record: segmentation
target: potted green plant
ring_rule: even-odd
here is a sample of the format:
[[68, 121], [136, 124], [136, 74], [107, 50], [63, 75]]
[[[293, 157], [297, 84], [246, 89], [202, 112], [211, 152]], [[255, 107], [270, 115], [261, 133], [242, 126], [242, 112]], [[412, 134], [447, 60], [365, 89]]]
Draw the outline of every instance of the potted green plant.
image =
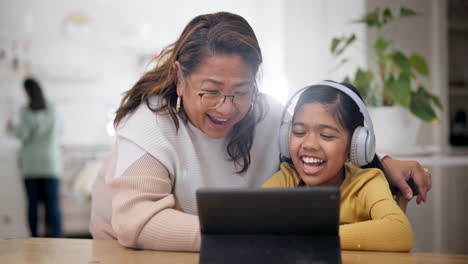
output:
[[[389, 112], [385, 113], [384, 123], [390, 123], [389, 118], [403, 115], [407, 117], [396, 117], [408, 125], [414, 125], [412, 120], [408, 120], [408, 116], [414, 116], [425, 122], [434, 122], [438, 120], [436, 109], [443, 109], [440, 99], [425, 88], [423, 80], [429, 77], [429, 68], [425, 57], [417, 52], [407, 54], [398, 48], [393, 41], [382, 29], [387, 25], [409, 17], [418, 15], [413, 9], [402, 7], [397, 10], [392, 10], [388, 8], [381, 9], [377, 8], [365, 14], [360, 19], [352, 22], [362, 23], [370, 30], [375, 31], [376, 37], [367, 44], [370, 67], [366, 68], [358, 67], [353, 76], [345, 77], [344, 82], [352, 83], [358, 88], [364, 100], [374, 113], [381, 107], [387, 108]], [[352, 33], [348, 36], [332, 38], [330, 52], [338, 61], [339, 67], [349, 61], [344, 52], [356, 42], [356, 34]], [[408, 141], [396, 143], [389, 139], [392, 129], [376, 127], [377, 141], [377, 147], [387, 146], [383, 150], [391, 150], [392, 145], [409, 144]], [[404, 132], [401, 127], [395, 128], [394, 121], [390, 121], [396, 134], [403, 134], [406, 140], [409, 132]], [[417, 130], [414, 126], [409, 129], [415, 140], [417, 134]], [[379, 123], [383, 117], [373, 117], [374, 123]]]

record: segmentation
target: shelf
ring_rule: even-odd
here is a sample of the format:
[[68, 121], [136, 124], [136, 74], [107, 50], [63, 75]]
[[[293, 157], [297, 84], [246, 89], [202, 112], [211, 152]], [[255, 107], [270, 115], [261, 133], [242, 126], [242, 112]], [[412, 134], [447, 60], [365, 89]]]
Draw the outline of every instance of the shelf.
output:
[[[464, 167], [468, 167], [468, 146], [451, 146], [446, 150], [443, 151], [436, 146], [417, 146], [413, 152], [389, 153], [393, 159], [408, 160], [414, 160], [426, 166], [441, 166]], [[415, 151], [419, 149], [421, 151]]]
[[426, 166], [437, 166], [468, 167], [468, 155], [456, 155], [456, 156], [440, 154], [435, 154], [437, 155], [425, 156], [399, 156], [391, 157], [395, 159], [408, 160], [414, 160]]
[[449, 29], [455, 31], [464, 31], [468, 32], [468, 21], [464, 21], [458, 20], [460, 21], [450, 21], [449, 24]]
[[0, 42], [6, 42], [17, 41], [23, 43], [27, 42], [36, 44], [39, 43], [53, 43], [56, 45], [65, 45], [74, 44], [84, 46], [89, 46], [107, 48], [120, 48], [141, 53], [149, 53], [153, 54], [157, 48], [163, 46], [160, 40], [153, 38], [142, 39], [137, 36], [139, 35], [125, 35], [109, 34], [98, 32], [84, 34], [70, 35], [63, 34], [59, 32], [49, 33], [44, 33], [24, 34], [13, 32], [0, 31]]
[[452, 96], [468, 96], [468, 85], [464, 84], [460, 84], [454, 85], [455, 84], [450, 84], [449, 87], [449, 95]]
[[458, 156], [460, 155], [464, 156], [468, 156], [468, 146], [455, 146], [451, 145], [449, 151], [450, 155]]
[[456, 89], [450, 88], [449, 92], [450, 96], [468, 96], [468, 88], [454, 88]]

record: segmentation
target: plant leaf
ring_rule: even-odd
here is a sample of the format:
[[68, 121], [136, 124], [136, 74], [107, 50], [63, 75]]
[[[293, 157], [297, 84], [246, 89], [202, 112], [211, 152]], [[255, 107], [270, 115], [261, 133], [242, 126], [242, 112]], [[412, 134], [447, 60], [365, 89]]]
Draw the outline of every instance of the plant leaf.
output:
[[332, 39], [331, 48], [331, 52], [334, 56], [335, 54], [335, 52], [337, 47], [341, 41], [342, 40], [338, 38], [334, 38]]
[[356, 40], [356, 35], [353, 33], [346, 41], [345, 47], [346, 45], [346, 47], [348, 46], [353, 42]]
[[[337, 47], [334, 48], [337, 49], [339, 50], [336, 50], [334, 55], [337, 56], [341, 55], [348, 47], [351, 44], [356, 40], [356, 36], [354, 33], [347, 37], [340, 38], [338, 44], [337, 42]], [[341, 44], [344, 43], [343, 45], [338, 45]], [[333, 47], [333, 42], [332, 45]], [[342, 47], [339, 47], [340, 46]]]
[[437, 121], [437, 116], [432, 106], [431, 105], [431, 101], [432, 99], [429, 93], [421, 86], [420, 86], [416, 92], [412, 92], [410, 109], [412, 113], [424, 121], [428, 122], [432, 122]]
[[402, 72], [410, 74], [411, 70], [410, 66], [411, 66], [409, 61], [407, 57], [401, 52], [399, 51], [395, 51], [391, 57], [392, 60], [397, 67]]
[[391, 42], [381, 37], [379, 37], [376, 41], [374, 45], [374, 47], [376, 54], [379, 59], [381, 59], [386, 56], [387, 56], [392, 47], [391, 46]]
[[349, 76], [346, 76], [343, 81], [343, 83], [352, 83], [351, 78], [350, 80]]
[[393, 16], [392, 12], [389, 8], [385, 8], [382, 14], [383, 16], [382, 25], [384, 25], [388, 23], [392, 20], [393, 20]]
[[431, 94], [431, 98], [435, 106], [436, 106], [441, 110], [442, 110], [443, 112], [444, 108], [440, 100], [437, 96]]
[[426, 89], [422, 86], [419, 86], [418, 88], [418, 92], [425, 98], [426, 98], [438, 108], [441, 110], [444, 110], [444, 108], [439, 98], [431, 93]]
[[392, 75], [391, 77], [387, 79], [387, 92], [390, 97], [398, 104], [399, 104], [404, 107], [409, 108], [411, 101], [411, 96], [410, 77], [408, 73], [403, 72], [400, 75], [397, 80]]
[[383, 25], [382, 24], [379, 19], [380, 8], [375, 8], [374, 10], [367, 13], [361, 18], [358, 20], [353, 21], [359, 23], [364, 23], [369, 27], [375, 27], [379, 28]]
[[403, 7], [401, 7], [399, 13], [400, 17], [407, 17], [414, 16], [418, 15], [415, 11], [409, 8]]
[[370, 71], [365, 71], [360, 68], [356, 71], [355, 76], [354, 85], [358, 90], [363, 98], [367, 98], [371, 88], [371, 84], [373, 77], [373, 73]]
[[365, 98], [365, 103], [369, 106], [375, 106], [373, 107], [381, 106], [381, 104], [379, 104], [378, 95], [376, 89], [371, 89], [371, 90], [367, 98]]
[[417, 53], [414, 53], [410, 56], [409, 61], [411, 66], [418, 72], [424, 76], [428, 76], [429, 75], [429, 71], [427, 63], [425, 59], [422, 55]]

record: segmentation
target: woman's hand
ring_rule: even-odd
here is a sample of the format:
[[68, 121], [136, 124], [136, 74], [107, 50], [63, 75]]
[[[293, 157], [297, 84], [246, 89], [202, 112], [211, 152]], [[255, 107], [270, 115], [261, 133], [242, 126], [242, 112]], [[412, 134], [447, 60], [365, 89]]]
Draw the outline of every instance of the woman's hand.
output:
[[428, 169], [424, 167], [419, 163], [415, 161], [407, 161], [395, 160], [390, 157], [391, 156], [387, 156], [381, 161], [385, 169], [385, 173], [390, 184], [396, 186], [403, 194], [406, 199], [411, 200], [413, 197], [413, 192], [411, 188], [407, 182], [412, 179], [417, 187], [418, 191], [416, 202], [419, 204], [422, 202], [426, 202], [427, 192], [431, 189], [432, 185], [431, 175]]

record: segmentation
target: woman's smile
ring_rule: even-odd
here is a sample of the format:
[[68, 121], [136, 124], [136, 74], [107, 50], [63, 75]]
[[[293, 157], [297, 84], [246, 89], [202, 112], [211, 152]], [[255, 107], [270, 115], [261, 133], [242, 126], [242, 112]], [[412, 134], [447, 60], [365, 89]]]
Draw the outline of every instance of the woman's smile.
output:
[[213, 127], [217, 129], [227, 129], [230, 127], [233, 120], [233, 118], [231, 117], [218, 117], [214, 115], [207, 114], [207, 116]]
[[[225, 97], [237, 96], [242, 92], [252, 92], [255, 76], [248, 65], [241, 56], [230, 55], [208, 57], [202, 61], [196, 71], [192, 73], [190, 77], [179, 83], [178, 90], [179, 94], [182, 98], [184, 109], [191, 123], [198, 128], [210, 138], [218, 139], [226, 136], [233, 127], [236, 124], [244, 118], [248, 112], [251, 103], [238, 105], [239, 98], [232, 99]], [[206, 101], [209, 96], [213, 96], [213, 93], [217, 93], [225, 98], [220, 105], [207, 105]]]

